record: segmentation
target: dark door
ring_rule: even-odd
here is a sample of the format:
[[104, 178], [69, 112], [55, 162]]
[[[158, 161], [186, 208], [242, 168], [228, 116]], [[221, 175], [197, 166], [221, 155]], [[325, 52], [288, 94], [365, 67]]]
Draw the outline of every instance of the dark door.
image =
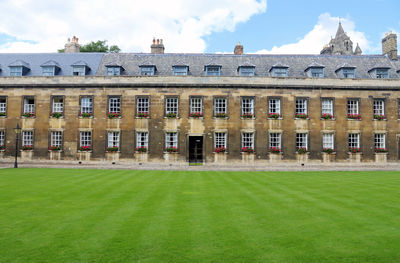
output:
[[189, 136], [189, 162], [192, 163], [202, 163], [203, 161], [203, 137], [201, 136]]

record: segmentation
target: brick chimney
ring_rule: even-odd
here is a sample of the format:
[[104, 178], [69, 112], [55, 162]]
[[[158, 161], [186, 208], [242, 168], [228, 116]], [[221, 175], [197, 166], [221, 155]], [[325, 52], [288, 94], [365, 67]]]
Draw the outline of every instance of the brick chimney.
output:
[[239, 44], [241, 43], [239, 41], [238, 43], [235, 47], [234, 50], [234, 54], [237, 55], [243, 55], [243, 45]]
[[163, 40], [161, 39], [157, 39], [153, 38], [153, 42], [151, 46], [151, 54], [164, 54], [164, 50], [165, 50], [163, 43]]
[[67, 53], [79, 53], [80, 51], [80, 46], [78, 42], [79, 40], [75, 35], [74, 37], [73, 35], [72, 40], [68, 38], [68, 42], [65, 44], [65, 48], [64, 52]]
[[397, 35], [391, 32], [387, 33], [386, 33], [384, 38], [382, 40], [382, 51], [383, 55], [388, 55], [388, 57], [392, 60], [398, 60], [397, 40]]

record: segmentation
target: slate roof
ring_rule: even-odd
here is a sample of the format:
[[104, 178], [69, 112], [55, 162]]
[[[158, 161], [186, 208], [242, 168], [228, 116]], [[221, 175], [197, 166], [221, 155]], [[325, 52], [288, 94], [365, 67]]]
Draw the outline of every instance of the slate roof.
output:
[[400, 75], [396, 71], [400, 69], [400, 61], [392, 61], [387, 56], [381, 55], [352, 55], [348, 56], [344, 55], [272, 55], [250, 54], [239, 55], [229, 54], [196, 54], [174, 53], [159, 54], [133, 53], [108, 53], [104, 55], [102, 62], [96, 75], [105, 75], [105, 64], [116, 61], [124, 67], [125, 71], [123, 75], [138, 76], [140, 72], [139, 67], [144, 64], [149, 65], [154, 65], [158, 68], [156, 75], [163, 76], [173, 75], [173, 66], [179, 64], [183, 61], [190, 69], [187, 75], [198, 76], [205, 76], [205, 65], [217, 65], [221, 66], [221, 76], [238, 76], [238, 67], [246, 63], [250, 63], [255, 66], [255, 76], [272, 76], [272, 72], [268, 72], [272, 67], [281, 65], [282, 66], [288, 67], [288, 77], [306, 78], [308, 74], [304, 71], [311, 65], [323, 65], [325, 78], [339, 78], [335, 71], [344, 65], [350, 65], [356, 68], [356, 78], [372, 78], [368, 72], [371, 68], [378, 67], [390, 68], [390, 78], [400, 79]]
[[0, 76], [10, 76], [9, 66], [14, 62], [19, 60], [29, 64], [30, 71], [27, 72], [26, 76], [42, 76], [42, 70], [41, 66], [45, 64], [50, 61], [52, 61], [56, 63], [60, 69], [56, 77], [61, 75], [66, 76], [72, 76], [72, 69], [71, 65], [78, 61], [85, 61], [91, 69], [87, 75], [95, 75], [99, 66], [104, 53], [31, 53], [17, 53], [19, 54], [11, 53], [0, 53], [0, 64], [2, 65], [2, 69], [0, 72]]
[[174, 53], [159, 54], [139, 53], [49, 53], [23, 54], [6, 54], [0, 54], [0, 66], [1, 64], [0, 76], [9, 76], [9, 65], [17, 61], [21, 61], [29, 64], [30, 70], [26, 76], [42, 76], [42, 70], [41, 65], [45, 65], [50, 61], [55, 64], [59, 64], [60, 72], [54, 77], [61, 76], [72, 76], [72, 65], [81, 64], [85, 64], [91, 69], [88, 73], [88, 75], [106, 76], [106, 66], [117, 65], [125, 68], [121, 75], [134, 76], [140, 75], [140, 66], [145, 65], [154, 65], [157, 69], [156, 75], [161, 76], [169, 76], [173, 75], [173, 66], [180, 65], [185, 65], [189, 67], [188, 75], [197, 76], [205, 76], [205, 65], [216, 65], [221, 66], [221, 76], [238, 76], [238, 67], [245, 65], [251, 65], [255, 67], [255, 76], [264, 77], [268, 77], [272, 76], [271, 68], [275, 66], [283, 66], [288, 67], [288, 77], [307, 78], [306, 69], [312, 65], [319, 65], [324, 67], [324, 72], [325, 78], [339, 78], [336, 72], [340, 67], [352, 67], [356, 68], [356, 78], [371, 78], [369, 71], [375, 67], [390, 68], [390, 78], [400, 79], [400, 60], [394, 61], [383, 55], [272, 55], [250, 54], [237, 55], [231, 54], [196, 54]]

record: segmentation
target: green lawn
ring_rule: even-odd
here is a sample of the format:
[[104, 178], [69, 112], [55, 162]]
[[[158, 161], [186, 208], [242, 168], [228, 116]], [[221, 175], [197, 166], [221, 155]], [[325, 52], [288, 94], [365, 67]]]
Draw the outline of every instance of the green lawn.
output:
[[330, 262], [400, 262], [400, 172], [212, 172], [48, 169], [20, 169], [0, 169], [0, 262]]

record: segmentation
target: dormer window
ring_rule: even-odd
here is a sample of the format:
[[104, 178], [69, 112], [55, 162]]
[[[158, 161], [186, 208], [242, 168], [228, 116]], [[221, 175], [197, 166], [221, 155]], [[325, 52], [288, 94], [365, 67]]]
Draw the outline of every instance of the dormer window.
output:
[[248, 76], [248, 77], [256, 75], [255, 74], [255, 67], [253, 66], [240, 66], [238, 70], [239, 70], [239, 75], [242, 76]]
[[173, 66], [173, 74], [176, 76], [183, 76], [188, 75], [188, 66]]
[[107, 66], [106, 69], [106, 75], [109, 76], [120, 76], [121, 74], [121, 67], [119, 66]]
[[389, 77], [389, 69], [387, 68], [377, 68], [375, 73], [376, 74], [376, 78], [381, 79], [388, 79]]
[[209, 66], [205, 66], [205, 71], [207, 76], [220, 76], [221, 70], [221, 66], [217, 65], [207, 65]]
[[313, 78], [323, 78], [324, 76], [324, 68], [322, 67], [309, 67], [306, 71], [308, 77]]
[[87, 74], [90, 70], [90, 69], [86, 62], [82, 61], [79, 61], [73, 64], [72, 65], [72, 75], [75, 76], [83, 76], [87, 75]]
[[140, 66], [140, 75], [147, 76], [151, 76], [155, 75], [156, 69], [156, 67], [152, 65], [150, 66]]
[[23, 67], [21, 66], [12, 66], [8, 67], [10, 68], [10, 76], [23, 76]]
[[50, 60], [41, 65], [42, 71], [42, 76], [53, 76], [57, 75], [60, 70], [60, 67], [58, 63], [54, 61]]
[[341, 71], [343, 79], [344, 78], [355, 78], [355, 68], [344, 68]]
[[274, 77], [287, 77], [288, 75], [288, 67], [273, 67], [274, 68], [271, 68], [273, 78]]

